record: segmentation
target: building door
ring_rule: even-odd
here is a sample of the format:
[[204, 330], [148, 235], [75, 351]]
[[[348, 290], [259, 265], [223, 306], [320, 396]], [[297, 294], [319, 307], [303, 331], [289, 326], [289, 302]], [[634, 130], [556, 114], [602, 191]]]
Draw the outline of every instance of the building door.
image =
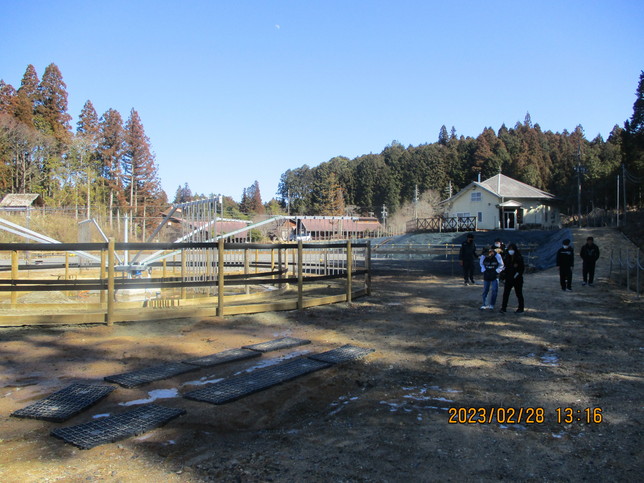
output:
[[514, 211], [504, 211], [504, 228], [507, 229], [512, 230], [516, 228], [516, 212]]

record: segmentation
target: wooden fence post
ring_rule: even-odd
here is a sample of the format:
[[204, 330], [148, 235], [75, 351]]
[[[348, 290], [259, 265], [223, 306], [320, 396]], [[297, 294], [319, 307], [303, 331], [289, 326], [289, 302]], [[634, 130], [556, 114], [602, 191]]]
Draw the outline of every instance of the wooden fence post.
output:
[[283, 270], [282, 249], [278, 247], [278, 271], [279, 269], [278, 278], [280, 279], [279, 288], [283, 288], [283, 283], [282, 285], [281, 280], [283, 277], [282, 270]]
[[[181, 270], [180, 275], [182, 282], [185, 282], [186, 266], [186, 261], [185, 250], [181, 248], [180, 260], [181, 266]], [[185, 299], [187, 294], [186, 287], [182, 286], [180, 290], [180, 299]]]
[[115, 289], [114, 281], [115, 273], [115, 241], [113, 237], [110, 237], [108, 244], [108, 273], [107, 302], [106, 322], [108, 326], [112, 326], [114, 317]]
[[297, 251], [297, 266], [298, 288], [298, 297], [297, 306], [299, 310], [303, 309], [303, 251], [303, 247], [302, 240], [298, 240]]
[[[11, 253], [11, 276], [12, 280], [17, 280], [19, 276], [18, 266], [19, 262], [18, 251], [14, 249]], [[17, 298], [18, 292], [12, 289], [11, 296], [11, 302], [12, 308], [17, 302]], [[12, 284], [15, 285], [15, 283]]]
[[218, 241], [218, 272], [217, 276], [218, 282], [218, 295], [217, 316], [222, 317], [224, 316], [224, 249], [224, 241], [222, 237]]
[[[99, 277], [103, 282], [106, 277], [106, 253], [103, 248], [100, 253], [100, 258]], [[105, 304], [106, 298], [106, 290], [100, 289], [100, 298], [99, 300], [101, 304]]]
[[371, 241], [369, 240], [367, 241], [366, 258], [365, 262], [366, 266], [366, 277], [365, 281], [366, 289], [367, 296], [371, 295]]
[[244, 249], [243, 253], [244, 273], [246, 283], [245, 286], [245, 294], [249, 294], [248, 276], [249, 272], [249, 258], [248, 249]]
[[352, 250], [351, 241], [347, 239], [347, 248], [346, 246], [347, 253], [346, 258], [347, 256], [347, 270], [346, 277], [347, 275], [346, 288], [346, 296], [347, 296], [346, 300], [348, 303], [352, 301]]

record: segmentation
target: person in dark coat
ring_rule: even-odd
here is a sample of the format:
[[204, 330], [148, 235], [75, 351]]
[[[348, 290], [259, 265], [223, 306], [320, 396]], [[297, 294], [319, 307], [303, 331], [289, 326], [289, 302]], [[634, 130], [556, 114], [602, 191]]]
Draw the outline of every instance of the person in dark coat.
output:
[[585, 245], [583, 245], [580, 251], [580, 256], [583, 261], [582, 266], [583, 286], [587, 284], [592, 287], [594, 282], [595, 266], [596, 262], [600, 255], [600, 251], [597, 245], [595, 245], [593, 237], [588, 237]]
[[563, 291], [572, 291], [571, 285], [572, 281], [572, 269], [574, 265], [574, 250], [570, 243], [570, 239], [565, 239], [563, 242], [563, 246], [558, 250], [556, 260], [556, 266], [559, 267], [561, 287]]
[[513, 288], [517, 297], [518, 305], [517, 313], [524, 313], [523, 276], [525, 267], [523, 258], [516, 244], [512, 243], [508, 245], [504, 260], [505, 285], [503, 293], [501, 313], [505, 313], [507, 308], [510, 294]]
[[[482, 294], [482, 303], [481, 310], [493, 309], [496, 302], [498, 291], [498, 274], [502, 272], [504, 268], [502, 257], [494, 250], [494, 247], [489, 247], [481, 256], [479, 261], [484, 280], [484, 286]], [[491, 288], [491, 293], [489, 303], [488, 302], [488, 294]]]
[[463, 269], [464, 284], [467, 285], [470, 283], [475, 284], [474, 277], [473, 279], [475, 261], [477, 257], [476, 252], [476, 246], [474, 242], [474, 237], [471, 233], [466, 236], [466, 241], [462, 243], [459, 253], [459, 257], [460, 263]]

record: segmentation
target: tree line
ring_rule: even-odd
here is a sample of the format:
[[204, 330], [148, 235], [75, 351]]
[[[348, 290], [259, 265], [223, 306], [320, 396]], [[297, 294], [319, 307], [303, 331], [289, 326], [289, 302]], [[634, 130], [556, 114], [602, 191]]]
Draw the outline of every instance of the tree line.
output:
[[545, 131], [532, 121], [528, 112], [523, 121], [510, 128], [504, 124], [496, 131], [488, 126], [476, 137], [458, 136], [454, 127], [450, 131], [442, 125], [436, 142], [405, 147], [395, 140], [378, 154], [371, 153], [351, 159], [339, 156], [312, 168], [306, 165], [282, 173], [278, 191], [285, 205], [290, 204], [291, 213], [320, 215], [331, 214], [380, 214], [384, 205], [390, 214], [421, 193], [432, 190], [440, 192], [445, 199], [479, 177], [483, 180], [500, 172], [506, 175], [556, 195], [565, 213], [577, 212], [578, 171], [583, 187], [581, 195], [583, 211], [589, 211], [596, 207], [610, 209], [616, 206], [618, 174], [627, 174], [627, 204], [642, 206], [642, 181], [644, 177], [644, 71], [640, 76], [632, 117], [621, 128], [616, 124], [606, 140], [600, 135], [588, 140], [581, 124], [572, 131], [557, 132]]
[[82, 108], [74, 133], [70, 123], [72, 119], [68, 112], [68, 93], [59, 68], [53, 63], [48, 65], [40, 80], [33, 65], [28, 66], [18, 89], [0, 79], [0, 191], [4, 193], [36, 193], [42, 195], [46, 204], [55, 207], [80, 205], [88, 207], [97, 206], [108, 208], [111, 213], [119, 209], [138, 218], [167, 204], [167, 197], [161, 186], [155, 157], [138, 112], [133, 107], [126, 122], [117, 110], [110, 108], [99, 118], [91, 101], [87, 100]]

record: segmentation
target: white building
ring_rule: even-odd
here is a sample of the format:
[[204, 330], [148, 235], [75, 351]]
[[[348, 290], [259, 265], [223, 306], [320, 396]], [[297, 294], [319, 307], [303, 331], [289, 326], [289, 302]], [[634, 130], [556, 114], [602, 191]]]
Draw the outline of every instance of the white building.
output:
[[473, 182], [455, 195], [440, 203], [444, 208], [445, 216], [449, 218], [460, 217], [476, 217], [477, 229], [489, 230], [496, 229], [517, 229], [522, 225], [528, 225], [532, 227], [549, 228], [559, 227], [560, 221], [560, 214], [558, 209], [554, 204], [556, 196], [501, 174], [499, 174], [481, 182]]

